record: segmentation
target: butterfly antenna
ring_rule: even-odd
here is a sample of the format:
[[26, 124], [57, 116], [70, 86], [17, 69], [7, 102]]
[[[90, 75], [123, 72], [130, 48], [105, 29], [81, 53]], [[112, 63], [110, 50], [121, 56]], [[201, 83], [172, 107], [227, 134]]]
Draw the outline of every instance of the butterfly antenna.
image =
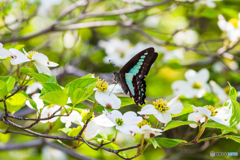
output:
[[117, 84], [115, 84], [113, 88], [109, 94], [109, 97], [110, 95], [114, 89]]
[[116, 70], [115, 66], [112, 62], [110, 58], [109, 62], [112, 66], [114, 70], [115, 72]]

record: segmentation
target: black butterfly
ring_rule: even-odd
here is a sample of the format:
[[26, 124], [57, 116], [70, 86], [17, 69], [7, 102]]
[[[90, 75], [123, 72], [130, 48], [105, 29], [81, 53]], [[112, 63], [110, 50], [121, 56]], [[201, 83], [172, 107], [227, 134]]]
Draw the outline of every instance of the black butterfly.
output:
[[117, 72], [113, 72], [114, 76], [114, 80], [120, 84], [126, 95], [127, 94], [129, 93], [130, 97], [134, 100], [137, 105], [140, 104], [145, 104], [144, 100], [146, 97], [145, 93], [146, 89], [146, 83], [144, 80], [149, 71], [151, 66], [156, 59], [158, 55], [158, 53], [154, 52], [154, 48], [150, 47], [142, 51], [136, 55], [123, 66], [119, 73]]

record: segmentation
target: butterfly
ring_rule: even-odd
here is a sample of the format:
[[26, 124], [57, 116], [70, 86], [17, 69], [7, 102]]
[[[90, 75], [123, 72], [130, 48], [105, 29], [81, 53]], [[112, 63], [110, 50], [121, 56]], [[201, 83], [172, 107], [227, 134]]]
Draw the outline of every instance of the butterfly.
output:
[[137, 105], [140, 104], [145, 104], [144, 100], [146, 97], [145, 93], [146, 91], [146, 83], [144, 79], [148, 73], [150, 69], [151, 66], [154, 62], [158, 56], [158, 52], [157, 54], [154, 50], [154, 48], [150, 47], [142, 51], [137, 54], [130, 60], [125, 64], [119, 72], [113, 72], [114, 78], [113, 78], [116, 82], [120, 84], [125, 94], [129, 93], [130, 97], [134, 100]]

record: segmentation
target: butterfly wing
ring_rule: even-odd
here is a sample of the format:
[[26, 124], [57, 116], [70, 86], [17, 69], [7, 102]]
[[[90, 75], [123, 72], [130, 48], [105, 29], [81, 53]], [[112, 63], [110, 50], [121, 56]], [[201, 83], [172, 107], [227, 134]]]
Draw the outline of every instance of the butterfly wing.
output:
[[146, 88], [146, 83], [144, 80], [149, 71], [151, 66], [156, 59], [158, 55], [155, 51], [154, 53], [154, 48], [147, 48], [136, 55], [124, 65], [124, 67], [120, 70], [119, 75], [119, 76], [121, 80], [121, 85], [123, 89], [126, 94], [129, 92], [131, 98], [132, 97], [133, 98], [136, 104], [141, 104], [141, 105], [145, 103], [144, 100], [146, 98], [145, 94]]

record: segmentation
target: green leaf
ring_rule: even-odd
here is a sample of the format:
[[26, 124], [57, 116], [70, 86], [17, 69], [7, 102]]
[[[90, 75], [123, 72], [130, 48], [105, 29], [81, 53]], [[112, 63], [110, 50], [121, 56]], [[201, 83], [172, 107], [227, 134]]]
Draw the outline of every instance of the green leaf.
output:
[[62, 91], [55, 91], [47, 93], [40, 97], [42, 100], [50, 104], [54, 104], [58, 105], [63, 106], [67, 103], [68, 97], [66, 93]]
[[[118, 150], [121, 149], [119, 146], [113, 143], [109, 143], [111, 144], [104, 145], [104, 147], [109, 148], [114, 150]], [[110, 142], [110, 141], [102, 139], [97, 139], [97, 140], [100, 144], [103, 140], [103, 144], [106, 143]], [[126, 158], [127, 158], [125, 152], [119, 152], [120, 155]]]
[[7, 86], [5, 82], [1, 80], [0, 81], [0, 93], [1, 97], [3, 97], [7, 95], [8, 94], [7, 90]]
[[86, 78], [94, 78], [94, 74], [88, 74], [86, 75], [81, 77], [81, 79]]
[[81, 78], [77, 79], [71, 82], [67, 85], [66, 85], [65, 89], [67, 92], [67, 93], [71, 98], [73, 101], [72, 97], [73, 99], [73, 93], [76, 89], [81, 88], [84, 92], [89, 88], [91, 88], [96, 85], [96, 84], [98, 80], [98, 78]]
[[73, 128], [72, 130], [68, 132], [68, 136], [72, 137], [76, 137], [80, 132], [82, 128], [81, 126], [76, 127], [78, 128]]
[[235, 89], [230, 85], [230, 82], [229, 84], [230, 88], [229, 97], [230, 95], [230, 100], [227, 101], [222, 105], [227, 107], [231, 110], [232, 114], [232, 115], [229, 122], [230, 124], [230, 126], [234, 126], [240, 122], [240, 106], [238, 102], [236, 101], [237, 93]]
[[133, 104], [135, 104], [134, 100], [132, 98], [126, 97], [118, 97], [121, 101], [121, 106], [125, 106]]
[[62, 89], [58, 84], [50, 82], [45, 82], [47, 83], [42, 83], [43, 88], [44, 92], [44, 94], [49, 92], [56, 91], [62, 91]]
[[[7, 107], [8, 111], [12, 113], [17, 111], [22, 107], [26, 100], [25, 96], [21, 93], [16, 93], [15, 95], [7, 99], [6, 102]], [[3, 102], [0, 102], [0, 105], [3, 109], [4, 107], [4, 106]]]
[[37, 111], [38, 111], [37, 104], [36, 104], [34, 100], [33, 102], [33, 100], [29, 98], [30, 99], [28, 99], [32, 107]]
[[240, 136], [231, 135], [227, 135], [224, 137], [229, 138], [239, 143], [240, 143]]
[[107, 134], [102, 133], [98, 133], [94, 138], [98, 139], [102, 139], [107, 140], [108, 139]]
[[62, 129], [58, 129], [58, 131], [61, 131], [67, 134], [73, 129], [71, 128], [60, 128]]
[[[90, 109], [90, 107], [82, 103], [79, 103], [75, 105], [74, 108], [86, 109]], [[71, 106], [72, 106], [72, 105], [71, 104]]]
[[146, 140], [152, 144], [155, 149], [158, 147], [161, 148], [155, 138], [145, 138], [145, 140]]
[[50, 78], [50, 76], [45, 74], [39, 73], [29, 73], [28, 75], [32, 77], [37, 81], [41, 83], [47, 82]]
[[25, 74], [31, 73], [35, 73], [34, 69], [32, 68], [26, 67], [28, 66], [23, 66], [21, 67], [20, 68], [20, 72], [21, 72]]
[[193, 107], [189, 104], [184, 104], [183, 107], [183, 109], [181, 113], [177, 114], [173, 114], [172, 117], [177, 117], [183, 115], [187, 113], [189, 113], [193, 112]]
[[232, 132], [237, 133], [237, 132], [236, 128], [231, 127], [215, 122], [209, 122], [204, 124], [203, 123], [202, 127], [211, 128], [216, 128], [224, 130], [227, 130]]
[[168, 122], [165, 128], [164, 127], [164, 131], [174, 128], [184, 125], [194, 124], [201, 125], [199, 123], [192, 121], [185, 121], [175, 120], [177, 121], [172, 121]]
[[158, 144], [163, 147], [167, 148], [171, 148], [181, 143], [188, 143], [186, 141], [178, 139], [171, 139], [160, 137], [159, 138], [155, 138]]
[[15, 81], [16, 83], [15, 78], [11, 77], [12, 76], [8, 76], [1, 79], [1, 80], [5, 82], [7, 86], [7, 93], [11, 92], [13, 89], [15, 85]]
[[47, 82], [50, 82], [58, 84], [57, 80], [55, 75], [54, 75], [50, 77]]
[[83, 117], [82, 121], [84, 122], [90, 118], [93, 114], [93, 111], [90, 111], [87, 115]]
[[96, 86], [91, 86], [93, 87], [88, 88], [85, 90], [84, 90], [81, 88], [76, 89], [73, 93], [72, 102], [73, 104], [77, 104], [86, 100], [88, 97], [92, 95], [94, 91], [93, 88]]
[[102, 105], [98, 105], [93, 107], [96, 112], [100, 114], [102, 114], [105, 108], [106, 107], [100, 106]]

